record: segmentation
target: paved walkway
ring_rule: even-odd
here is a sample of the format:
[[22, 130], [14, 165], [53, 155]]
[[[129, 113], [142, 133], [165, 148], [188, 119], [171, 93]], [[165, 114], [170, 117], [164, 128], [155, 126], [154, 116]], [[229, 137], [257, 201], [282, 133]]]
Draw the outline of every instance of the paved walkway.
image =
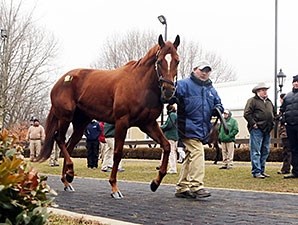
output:
[[149, 183], [125, 182], [119, 180], [119, 187], [125, 197], [121, 200], [115, 200], [110, 197], [110, 186], [108, 180], [105, 180], [75, 177], [73, 184], [76, 191], [71, 193], [65, 192], [59, 176], [49, 176], [48, 181], [49, 185], [59, 193], [54, 202], [59, 205], [59, 209], [63, 209], [69, 211], [103, 217], [132, 223], [143, 224], [183, 224], [187, 225], [192, 224], [209, 224], [216, 225], [233, 224], [237, 225], [252, 224], [270, 224], [279, 225], [298, 224], [298, 194], [270, 193], [232, 190], [224, 189], [209, 189], [213, 195], [208, 198], [200, 200], [195, 200], [179, 199], [174, 197], [175, 185], [170, 185], [162, 184], [156, 192], [151, 192]]

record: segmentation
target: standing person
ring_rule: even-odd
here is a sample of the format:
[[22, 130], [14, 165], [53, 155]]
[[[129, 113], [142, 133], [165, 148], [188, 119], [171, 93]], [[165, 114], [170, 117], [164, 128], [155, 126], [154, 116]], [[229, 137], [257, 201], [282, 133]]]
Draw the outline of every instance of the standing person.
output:
[[[171, 149], [169, 157], [169, 167], [167, 173], [172, 174], [176, 174], [177, 172], [177, 143], [178, 139], [177, 124], [177, 115], [176, 110], [174, 105], [167, 105], [167, 112], [168, 116], [166, 121], [161, 127], [161, 128], [169, 142], [171, 146]], [[163, 152], [162, 155], [161, 160], [163, 157]]]
[[224, 112], [224, 118], [226, 122], [228, 129], [229, 133], [227, 134], [226, 134], [222, 125], [222, 123], [219, 127], [219, 139], [221, 144], [222, 150], [223, 166], [219, 168], [221, 169], [231, 169], [233, 164], [234, 150], [235, 137], [238, 133], [239, 132], [238, 125], [237, 121], [233, 118], [232, 117], [232, 112], [226, 109]]
[[87, 126], [86, 130], [85, 130], [84, 134], [86, 137], [87, 157], [87, 167], [93, 169], [94, 169], [98, 168], [98, 164], [99, 146], [99, 141], [98, 139], [101, 131], [100, 128], [99, 124], [94, 118]]
[[181, 164], [184, 162], [185, 156], [185, 147], [182, 142], [182, 141], [178, 139], [177, 148], [178, 156], [179, 156], [177, 161], [180, 165]]
[[39, 120], [36, 118], [34, 118], [33, 121], [33, 125], [30, 126], [28, 130], [26, 138], [29, 142], [30, 154], [30, 161], [33, 162], [34, 162], [39, 155], [40, 154], [41, 146], [45, 138], [45, 133], [44, 129], [42, 125], [40, 125]]
[[58, 159], [59, 161], [60, 150], [57, 143], [55, 141], [52, 152], [50, 157], [49, 164], [52, 167], [59, 166], [59, 162]]
[[[111, 172], [113, 165], [114, 146], [115, 127], [115, 125], [114, 124], [104, 123], [104, 134], [106, 143], [106, 147], [102, 152], [102, 156], [103, 160], [101, 170], [104, 172]], [[124, 170], [122, 167], [122, 162], [121, 160], [118, 167], [118, 171], [121, 172], [125, 171]]]
[[104, 134], [104, 122], [99, 122], [100, 127], [101, 131], [100, 135], [99, 136], [99, 143], [100, 147], [99, 160], [101, 160], [102, 163], [103, 160], [103, 153], [105, 150], [107, 144], [106, 143], [105, 137]]
[[285, 179], [294, 178], [298, 178], [298, 75], [294, 76], [293, 75], [293, 79], [292, 86], [293, 86], [292, 91], [287, 94], [284, 98], [283, 103], [281, 106], [280, 110], [283, 114], [285, 118], [287, 137], [288, 137], [289, 145], [291, 150], [292, 156], [291, 162], [292, 168], [291, 174], [285, 175], [284, 177]]
[[251, 173], [254, 178], [259, 178], [263, 179], [271, 176], [265, 173], [265, 164], [270, 152], [270, 133], [274, 126], [274, 107], [271, 101], [268, 97], [267, 90], [270, 88], [264, 83], [260, 83], [251, 90], [256, 96], [249, 98], [247, 102], [244, 111], [244, 117], [247, 121], [247, 127], [249, 131], [250, 135], [249, 143], [250, 149], [250, 155], [252, 167]]
[[178, 134], [185, 148], [186, 156], [181, 169], [176, 187], [176, 191], [175, 196], [178, 198], [185, 198], [189, 199], [202, 198], [211, 196], [210, 192], [204, 188], [205, 164], [205, 157], [203, 145], [207, 143], [210, 130], [212, 126], [211, 121], [211, 117], [216, 114], [218, 108], [221, 114], [223, 111], [221, 100], [212, 84], [212, 82], [209, 78], [212, 68], [209, 62], [205, 61], [199, 61], [196, 65], [189, 77], [178, 81], [177, 83], [176, 96], [178, 107], [177, 113], [178, 117]]
[[[283, 151], [282, 153], [283, 157], [283, 162], [281, 170], [276, 173], [280, 174], [288, 174], [290, 173], [291, 161], [291, 156], [292, 154], [290, 148], [286, 130], [285, 119], [282, 113], [280, 112], [278, 117], [279, 127], [279, 137], [281, 138]], [[283, 93], [281, 94], [280, 95], [280, 102], [282, 106], [284, 96], [287, 94]]]
[[[55, 142], [53, 148], [52, 152], [50, 157], [49, 164], [51, 167], [58, 166], [59, 166], [59, 160], [60, 152], [60, 148], [58, 146], [57, 142]], [[73, 131], [73, 127], [71, 122], [70, 124], [66, 134], [66, 142], [68, 141]]]

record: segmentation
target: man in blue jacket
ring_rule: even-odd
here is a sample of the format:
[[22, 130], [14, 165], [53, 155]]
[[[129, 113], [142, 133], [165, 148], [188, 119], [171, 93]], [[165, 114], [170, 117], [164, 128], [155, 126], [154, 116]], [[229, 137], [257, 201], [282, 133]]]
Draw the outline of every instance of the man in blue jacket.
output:
[[186, 158], [183, 162], [176, 188], [175, 196], [179, 198], [184, 198], [191, 199], [208, 197], [212, 194], [204, 188], [205, 162], [204, 148], [203, 145], [207, 143], [210, 130], [212, 126], [211, 121], [212, 115], [217, 115], [217, 112], [223, 113], [223, 107], [219, 96], [212, 84], [212, 82], [209, 78], [212, 68], [208, 61], [200, 61], [195, 66], [189, 78], [179, 80], [177, 83], [176, 96], [178, 104], [178, 121], [179, 137], [182, 141], [185, 147]]
[[88, 124], [88, 125], [84, 133], [84, 134], [86, 137], [87, 157], [87, 167], [93, 169], [94, 169], [98, 168], [98, 164], [99, 148], [99, 139], [98, 139], [101, 132], [100, 126], [98, 122], [96, 120], [92, 120], [92, 122]]

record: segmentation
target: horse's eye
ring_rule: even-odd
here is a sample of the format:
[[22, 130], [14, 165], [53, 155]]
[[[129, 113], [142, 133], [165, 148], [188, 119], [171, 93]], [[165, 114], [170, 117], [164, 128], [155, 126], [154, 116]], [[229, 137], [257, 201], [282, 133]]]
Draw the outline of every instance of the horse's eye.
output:
[[161, 62], [163, 61], [159, 60], [157, 62], [158, 65], [161, 65]]

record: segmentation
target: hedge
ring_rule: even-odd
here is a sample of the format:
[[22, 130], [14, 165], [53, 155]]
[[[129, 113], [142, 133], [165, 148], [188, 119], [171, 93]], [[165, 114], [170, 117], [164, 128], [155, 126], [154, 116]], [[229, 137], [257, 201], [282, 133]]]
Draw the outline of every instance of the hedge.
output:
[[[145, 148], [140, 147], [136, 148], [124, 148], [123, 153], [124, 151], [124, 158], [139, 159], [160, 159], [162, 150], [161, 148], [151, 148], [147, 147]], [[244, 147], [242, 148], [235, 148], [234, 157], [234, 161], [250, 161], [250, 156], [248, 147]], [[271, 148], [271, 153], [270, 151], [269, 157], [267, 161], [278, 162], [282, 162], [282, 149], [280, 148]], [[86, 148], [75, 148], [72, 154], [73, 159], [74, 158], [86, 158], [87, 154]], [[208, 160], [215, 160], [216, 156], [216, 152], [213, 148], [206, 147], [205, 150], [205, 159]], [[24, 151], [24, 155], [25, 157], [29, 157], [29, 149], [25, 149]], [[221, 153], [220, 154], [220, 159], [218, 160], [222, 160]]]

